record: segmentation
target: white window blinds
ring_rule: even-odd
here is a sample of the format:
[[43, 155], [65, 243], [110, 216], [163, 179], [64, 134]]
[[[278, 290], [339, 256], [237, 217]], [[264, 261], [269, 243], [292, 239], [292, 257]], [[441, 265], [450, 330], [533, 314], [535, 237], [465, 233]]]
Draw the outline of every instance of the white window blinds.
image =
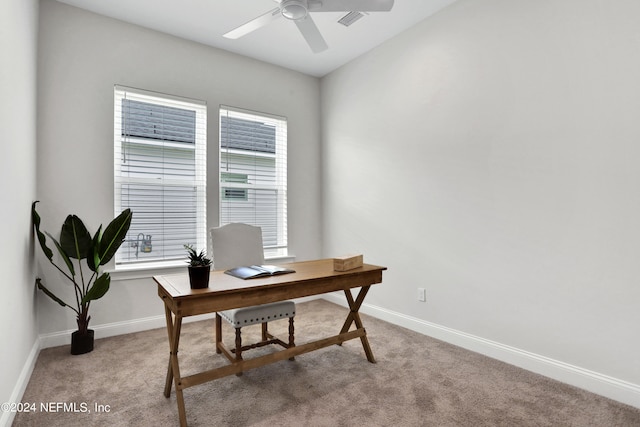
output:
[[129, 207], [133, 214], [131, 226], [125, 242], [116, 254], [116, 267], [137, 263], [185, 260], [184, 244], [190, 244], [199, 249], [206, 249], [206, 106], [204, 102], [115, 86], [114, 155], [115, 213]]
[[286, 118], [222, 106], [220, 110], [220, 225], [235, 222], [240, 222], [262, 227], [265, 257], [287, 256], [287, 123]]

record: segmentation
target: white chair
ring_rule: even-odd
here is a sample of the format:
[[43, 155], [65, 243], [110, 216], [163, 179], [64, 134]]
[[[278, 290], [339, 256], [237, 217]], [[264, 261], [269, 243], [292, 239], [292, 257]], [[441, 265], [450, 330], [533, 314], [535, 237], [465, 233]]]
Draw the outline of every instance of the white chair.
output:
[[[216, 325], [215, 330], [216, 350], [218, 354], [223, 353], [232, 362], [242, 360], [242, 351], [271, 344], [277, 344], [287, 348], [294, 347], [294, 329], [295, 303], [291, 301], [282, 301], [274, 303], [228, 310], [216, 313]], [[211, 229], [213, 267], [217, 270], [228, 269], [241, 266], [259, 265], [264, 264], [264, 255], [262, 233], [261, 228], [241, 223], [233, 223]], [[268, 321], [289, 318], [289, 334], [288, 344], [268, 332]], [[262, 341], [249, 345], [242, 346], [241, 327], [262, 323]], [[222, 341], [222, 318], [234, 326], [236, 332], [235, 349], [230, 352]], [[231, 353], [236, 353], [234, 357]]]

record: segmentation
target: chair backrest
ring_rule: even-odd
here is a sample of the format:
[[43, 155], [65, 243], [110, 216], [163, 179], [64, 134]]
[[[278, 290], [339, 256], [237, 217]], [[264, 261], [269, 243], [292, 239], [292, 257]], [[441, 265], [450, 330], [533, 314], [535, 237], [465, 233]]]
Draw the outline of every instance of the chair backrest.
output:
[[261, 228], [242, 223], [232, 223], [219, 227], [210, 229], [212, 244], [212, 248], [213, 268], [218, 270], [250, 265], [259, 265], [264, 264], [264, 255], [262, 233]]

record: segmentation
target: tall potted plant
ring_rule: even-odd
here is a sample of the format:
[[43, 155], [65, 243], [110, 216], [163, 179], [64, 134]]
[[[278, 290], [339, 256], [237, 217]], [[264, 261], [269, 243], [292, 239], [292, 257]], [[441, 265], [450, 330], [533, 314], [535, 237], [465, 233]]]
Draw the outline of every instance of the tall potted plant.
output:
[[[62, 306], [71, 309], [76, 315], [78, 330], [72, 333], [71, 354], [83, 354], [93, 350], [94, 332], [88, 328], [90, 319], [89, 312], [91, 301], [99, 299], [106, 294], [110, 285], [110, 275], [106, 272], [100, 273], [99, 267], [110, 261], [123, 242], [131, 222], [132, 214], [129, 208], [125, 210], [107, 225], [102, 233], [102, 224], [92, 237], [80, 218], [75, 215], [68, 215], [62, 226], [58, 241], [49, 233], [40, 231], [40, 225], [41, 219], [36, 210], [37, 200], [32, 205], [32, 218], [34, 230], [41, 248], [50, 263], [65, 277], [73, 284], [75, 295], [75, 304], [71, 305], [55, 295], [43, 284], [41, 278], [36, 278], [36, 286], [49, 297]], [[53, 259], [53, 250], [47, 246], [46, 235], [52, 240], [67, 269], [60, 268]], [[83, 269], [83, 259], [91, 272], [88, 279], [85, 276]]]

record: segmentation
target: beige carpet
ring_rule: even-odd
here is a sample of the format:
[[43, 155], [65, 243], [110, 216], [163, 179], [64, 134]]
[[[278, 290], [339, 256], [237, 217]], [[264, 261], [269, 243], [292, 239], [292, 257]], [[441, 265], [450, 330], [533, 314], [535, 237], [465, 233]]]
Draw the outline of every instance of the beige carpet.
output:
[[[284, 361], [247, 372], [241, 377], [232, 376], [184, 390], [187, 419], [190, 426], [332, 426], [640, 426], [640, 410], [543, 377], [367, 316], [362, 316], [378, 364], [367, 363], [359, 339], [299, 356], [294, 362]], [[37, 404], [37, 412], [17, 414], [13, 426], [176, 426], [178, 421], [175, 391], [168, 400], [162, 395], [169, 354], [165, 329], [149, 331], [97, 340], [94, 352], [71, 357], [68, 346], [46, 349], [41, 352], [22, 401]], [[213, 343], [213, 324], [213, 320], [184, 324], [179, 355], [183, 376], [226, 363], [223, 357], [215, 354]], [[346, 315], [346, 309], [322, 300], [298, 304], [296, 320], [296, 338], [299, 343], [336, 334]], [[42, 412], [40, 402], [75, 404], [77, 411]], [[272, 323], [271, 329], [286, 335], [286, 320]], [[232, 329], [225, 324], [225, 343], [233, 344]], [[246, 353], [246, 357], [274, 349], [264, 348]], [[245, 328], [247, 339], [261, 328]], [[96, 414], [95, 404], [109, 410]]]

